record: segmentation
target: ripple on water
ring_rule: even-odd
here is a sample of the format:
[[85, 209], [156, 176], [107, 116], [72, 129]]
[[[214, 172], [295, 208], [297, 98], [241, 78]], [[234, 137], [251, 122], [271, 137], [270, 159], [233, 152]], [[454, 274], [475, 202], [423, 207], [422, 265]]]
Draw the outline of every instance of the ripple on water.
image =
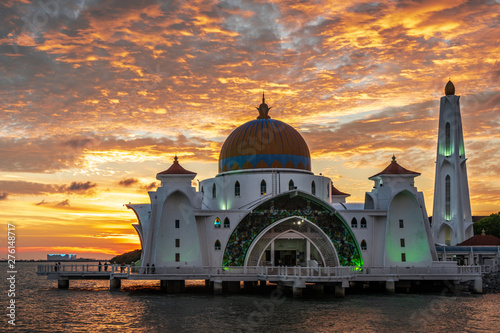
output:
[[[109, 281], [71, 281], [70, 290], [57, 290], [57, 283], [35, 275], [36, 263], [20, 263], [16, 283], [16, 308], [17, 320], [16, 331], [65, 332], [137, 331], [142, 332], [207, 332], [220, 331], [243, 332], [445, 332], [497, 332], [500, 325], [500, 315], [497, 309], [500, 302], [500, 295], [496, 294], [465, 297], [450, 297], [435, 295], [403, 295], [399, 294], [388, 296], [381, 294], [347, 296], [342, 299], [307, 299], [299, 300], [282, 297], [276, 294], [213, 296], [204, 288], [204, 281], [197, 281], [184, 295], [167, 295], [160, 292], [159, 281], [123, 281], [121, 291], [109, 292]], [[5, 282], [5, 270], [0, 275]]]

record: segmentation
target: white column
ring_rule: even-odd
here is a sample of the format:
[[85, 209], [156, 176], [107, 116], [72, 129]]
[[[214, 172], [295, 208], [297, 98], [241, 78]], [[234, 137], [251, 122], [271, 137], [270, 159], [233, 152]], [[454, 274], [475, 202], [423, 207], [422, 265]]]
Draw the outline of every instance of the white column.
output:
[[273, 266], [276, 266], [275, 259], [274, 241], [275, 243], [274, 239], [271, 243], [271, 248], [270, 246], [271, 250], [270, 249], [271, 253], [271, 261]]
[[306, 241], [306, 261], [307, 267], [310, 260], [310, 245], [311, 245], [309, 240], [307, 238]]

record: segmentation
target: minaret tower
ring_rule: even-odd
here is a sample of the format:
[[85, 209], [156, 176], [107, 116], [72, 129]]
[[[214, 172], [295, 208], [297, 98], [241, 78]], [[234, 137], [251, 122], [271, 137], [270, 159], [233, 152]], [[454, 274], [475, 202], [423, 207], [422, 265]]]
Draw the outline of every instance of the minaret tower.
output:
[[455, 245], [473, 236], [472, 222], [465, 154], [462, 126], [459, 101], [460, 97], [455, 95], [455, 87], [450, 80], [445, 87], [445, 96], [441, 98], [440, 105], [435, 181], [433, 213], [432, 223], [435, 240], [439, 244]]

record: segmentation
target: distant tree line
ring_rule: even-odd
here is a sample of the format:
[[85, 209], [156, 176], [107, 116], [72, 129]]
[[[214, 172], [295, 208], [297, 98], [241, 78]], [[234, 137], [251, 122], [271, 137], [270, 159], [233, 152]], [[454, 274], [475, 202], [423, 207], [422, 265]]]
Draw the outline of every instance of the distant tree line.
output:
[[120, 264], [124, 262], [127, 264], [130, 264], [139, 260], [140, 260], [142, 251], [139, 249], [138, 249], [113, 257], [110, 261], [110, 262], [116, 264]]
[[485, 234], [488, 235], [492, 235], [498, 237], [500, 237], [500, 211], [499, 213], [493, 214], [480, 220], [473, 225], [475, 235], [481, 235], [483, 230], [485, 230]]

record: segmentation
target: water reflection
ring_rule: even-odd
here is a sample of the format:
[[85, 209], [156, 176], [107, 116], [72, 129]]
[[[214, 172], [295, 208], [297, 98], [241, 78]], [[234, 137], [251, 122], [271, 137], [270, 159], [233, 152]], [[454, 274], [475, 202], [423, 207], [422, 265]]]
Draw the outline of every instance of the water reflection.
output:
[[[224, 296], [212, 296], [201, 280], [184, 295], [168, 295], [161, 292], [158, 281], [123, 281], [121, 291], [109, 292], [109, 281], [71, 281], [69, 290], [57, 290], [57, 283], [35, 275], [36, 264], [20, 262], [18, 271], [16, 301], [17, 310], [16, 331], [62, 332], [115, 331], [162, 332], [168, 331], [181, 332], [211, 332], [215, 331], [258, 332], [446, 332], [454, 331], [481, 332], [497, 332], [500, 325], [500, 315], [497, 310], [500, 299], [500, 295], [476, 295], [465, 297], [454, 297], [435, 295], [389, 295], [380, 294], [347, 296], [343, 299], [328, 298], [324, 299], [309, 298], [300, 300], [284, 297], [276, 291], [258, 295], [245, 294]], [[5, 282], [5, 269], [0, 275]], [[4, 318], [5, 327], [9, 328]]]

